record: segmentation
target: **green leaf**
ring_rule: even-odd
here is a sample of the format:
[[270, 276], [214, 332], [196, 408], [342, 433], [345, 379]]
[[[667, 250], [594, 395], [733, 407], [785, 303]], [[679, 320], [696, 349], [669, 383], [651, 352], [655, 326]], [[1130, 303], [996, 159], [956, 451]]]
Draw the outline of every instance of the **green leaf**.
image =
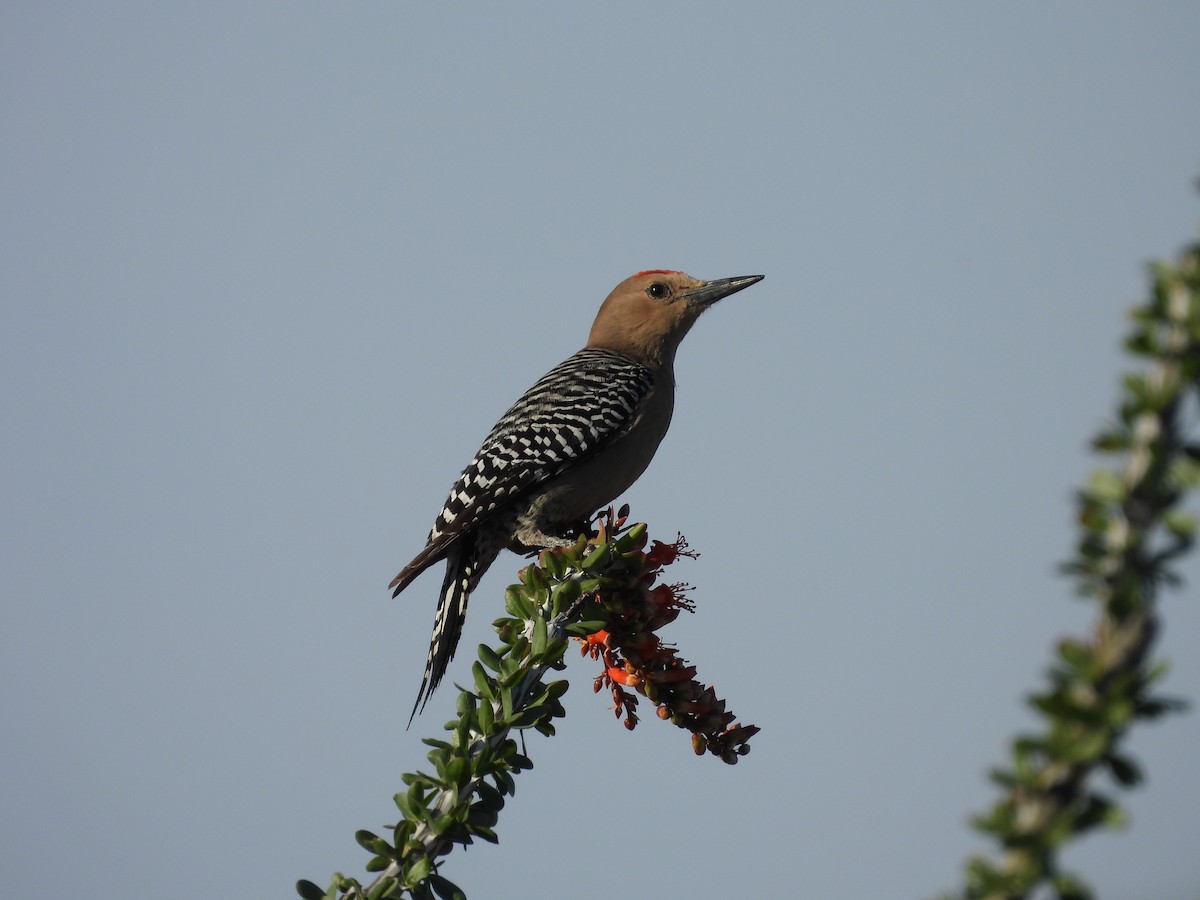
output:
[[529, 619], [533, 613], [533, 605], [520, 586], [513, 585], [506, 589], [505, 600], [506, 609], [513, 615], [521, 619]]
[[372, 852], [376, 852], [375, 848], [381, 841], [380, 837], [367, 829], [361, 829], [355, 832], [355, 839], [358, 844], [365, 849]]
[[1058, 896], [1058, 900], [1091, 900], [1092, 896], [1090, 890], [1084, 883], [1074, 876], [1066, 874], [1059, 874], [1052, 879], [1051, 883]]
[[1097, 435], [1093, 440], [1092, 445], [1095, 450], [1103, 452], [1120, 452], [1126, 450], [1129, 445], [1129, 437], [1127, 432], [1122, 426], [1115, 426]]
[[298, 895], [305, 900], [333, 900], [336, 896], [336, 891], [332, 893], [328, 893], [312, 882], [307, 880], [301, 880], [296, 883], [295, 889]]
[[480, 776], [490, 774], [496, 758], [496, 754], [491, 744], [485, 742], [478, 746], [472, 760], [472, 767], [475, 774]]
[[1121, 503], [1125, 497], [1125, 488], [1119, 476], [1113, 471], [1106, 469], [1094, 470], [1089, 479], [1089, 485], [1092, 496], [1099, 500], [1109, 503]]
[[404, 847], [413, 836], [415, 829], [414, 822], [407, 819], [403, 819], [393, 828], [393, 845], [402, 855]]
[[646, 534], [648, 530], [647, 524], [642, 522], [635, 523], [629, 530], [628, 533], [636, 541], [640, 541]]
[[560, 583], [554, 587], [551, 593], [551, 616], [559, 616], [568, 609], [582, 594], [579, 581], [572, 579]]
[[1149, 685], [1164, 678], [1170, 673], [1170, 662], [1167, 660], [1158, 660], [1151, 665], [1146, 672], [1144, 678], [1144, 684]]
[[1141, 783], [1144, 777], [1139, 764], [1131, 758], [1123, 755], [1112, 754], [1105, 760], [1115, 780], [1124, 787], [1132, 787]]
[[398, 879], [393, 876], [388, 876], [380, 880], [378, 884], [371, 888], [367, 895], [368, 900], [382, 900], [390, 895], [400, 883]]
[[501, 658], [491, 647], [485, 644], [481, 643], [478, 648], [478, 656], [480, 661], [490, 669], [495, 672], [499, 672], [501, 665]]
[[472, 672], [475, 689], [482, 705], [485, 705], [487, 701], [495, 699], [495, 684], [479, 661], [475, 661], [472, 665]]
[[1072, 741], [1068, 744], [1060, 748], [1063, 758], [1070, 762], [1079, 763], [1088, 762], [1100, 758], [1105, 752], [1109, 744], [1109, 735], [1101, 730], [1096, 730]]
[[466, 900], [466, 895], [459, 887], [452, 882], [437, 873], [434, 873], [429, 876], [429, 885], [437, 896], [443, 900]]
[[520, 730], [532, 727], [545, 717], [546, 712], [543, 708], [534, 706], [535, 707], [527, 707], [516, 713], [508, 719], [508, 726], [514, 729]]
[[1159, 347], [1156, 333], [1149, 329], [1138, 329], [1125, 340], [1125, 349], [1134, 355], [1143, 356], [1152, 355], [1158, 351]]
[[1196, 517], [1176, 510], [1165, 512], [1162, 518], [1163, 525], [1174, 535], [1183, 539], [1189, 539], [1193, 537], [1196, 529]]
[[1128, 823], [1128, 816], [1124, 809], [1116, 804], [1112, 804], [1104, 811], [1102, 824], [1106, 827], [1116, 829], [1125, 827]]
[[1179, 698], [1168, 698], [1152, 697], [1138, 702], [1136, 706], [1136, 712], [1139, 717], [1152, 720], [1170, 712], [1181, 712], [1186, 710], [1190, 707], [1187, 701]]
[[606, 624], [603, 620], [588, 620], [573, 623], [567, 626], [565, 630], [571, 635], [579, 637], [587, 637], [604, 628]]
[[1043, 738], [1025, 733], [1014, 740], [1012, 745], [1015, 758], [1020, 762], [1030, 759], [1046, 750], [1046, 742]]
[[470, 744], [470, 733], [475, 724], [475, 717], [474, 708], [467, 711], [469, 712], [463, 714], [462, 718], [455, 722], [454, 731], [455, 745], [460, 755], [464, 754]]
[[501, 671], [515, 671], [520, 669], [524, 662], [529, 650], [529, 640], [523, 635], [514, 640], [510, 654], [505, 660], [505, 668]]
[[1081, 641], [1070, 639], [1063, 639], [1058, 646], [1058, 653], [1061, 659], [1074, 671], [1090, 679], [1095, 667], [1095, 650], [1089, 645]]
[[524, 571], [523, 582], [533, 591], [535, 596], [541, 595], [548, 587], [548, 583], [544, 573], [537, 565], [530, 565]]
[[590, 570], [598, 566], [601, 562], [609, 553], [609, 547], [607, 541], [600, 541], [594, 548], [585, 558], [582, 563], [583, 569]]
[[[411, 786], [404, 798], [404, 812], [405, 816], [415, 822], [423, 820], [427, 812], [428, 803], [427, 786], [422, 783], [417, 783]], [[400, 805], [399, 799], [396, 805]]]
[[478, 787], [476, 805], [493, 810], [498, 811], [504, 807], [505, 801], [503, 795], [493, 786], [483, 781]]
[[974, 898], [987, 896], [998, 892], [997, 887], [1000, 876], [988, 860], [981, 856], [977, 856], [970, 859], [967, 866], [967, 882], [969, 889], [967, 896]]
[[506, 771], [497, 771], [493, 776], [495, 780], [497, 789], [505, 796], [513, 796], [515, 792], [515, 782], [511, 774]]
[[461, 689], [456, 702], [456, 711], [459, 717], [464, 719], [469, 717], [473, 714], [476, 704], [476, 697], [471, 693]]
[[533, 762], [526, 756], [519, 753], [514, 753], [510, 759], [510, 764], [515, 771], [527, 770], [533, 768]]
[[1122, 378], [1122, 383], [1126, 391], [1138, 405], [1138, 411], [1142, 411], [1146, 406], [1149, 393], [1145, 376], [1140, 373], [1128, 372]]
[[485, 805], [477, 803], [472, 805], [468, 813], [467, 819], [467, 823], [472, 826], [479, 826], [492, 827], [498, 822], [498, 813], [496, 810], [487, 808]]
[[480, 704], [477, 714], [477, 721], [480, 734], [488, 738], [493, 733], [495, 721], [494, 720], [494, 709], [493, 704], [489, 701], [485, 701]]
[[427, 753], [427, 759], [435, 768], [438, 778], [444, 779], [446, 766], [450, 753], [450, 749], [437, 748]]
[[[439, 836], [443, 835], [454, 826], [455, 822], [453, 816], [448, 814], [435, 816], [432, 815], [426, 818], [426, 823], [435, 835]], [[454, 801], [457, 802], [457, 796]]]
[[570, 642], [565, 638], [558, 638], [549, 641], [545, 650], [544, 659], [545, 662], [558, 668], [568, 646]]
[[423, 855], [419, 857], [410, 865], [405, 873], [405, 881], [407, 885], [412, 886], [428, 877], [432, 868], [432, 859], [427, 855]]
[[540, 659], [546, 650], [547, 636], [547, 624], [544, 618], [539, 616], [533, 620], [533, 634], [531, 646], [532, 652], [532, 657], [536, 660]]
[[500, 695], [503, 718], [507, 721], [512, 715], [514, 707], [514, 692], [512, 687], [502, 685]]
[[[413, 818], [413, 810], [410, 804], [408, 795], [402, 792], [394, 794], [393, 799], [400, 812], [406, 819]], [[399, 841], [396, 845], [399, 846]]]
[[539, 556], [539, 561], [546, 573], [556, 580], [562, 578], [565, 570], [565, 564], [562, 555], [550, 549], [549, 551], [543, 551]]
[[484, 826], [480, 826], [475, 829], [474, 834], [482, 839], [494, 844], [498, 844], [498, 837], [493, 829]]
[[1184, 449], [1186, 454], [1175, 459], [1171, 466], [1171, 476], [1182, 488], [1193, 489], [1200, 487], [1200, 456], [1195, 455], [1200, 452], [1200, 447], [1190, 445]]

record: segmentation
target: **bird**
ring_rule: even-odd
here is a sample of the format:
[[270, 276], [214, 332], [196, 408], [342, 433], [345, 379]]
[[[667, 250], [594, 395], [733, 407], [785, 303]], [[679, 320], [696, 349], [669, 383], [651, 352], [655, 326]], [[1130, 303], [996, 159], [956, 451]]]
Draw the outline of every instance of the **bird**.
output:
[[619, 283], [601, 304], [584, 347], [547, 372], [502, 415], [452, 487], [422, 549], [388, 584], [395, 598], [426, 569], [443, 560], [447, 562], [423, 676], [409, 724], [438, 687], [455, 652], [462, 631], [470, 594], [503, 548], [523, 553], [574, 544], [567, 536], [631, 486], [649, 465], [670, 425], [674, 402], [674, 361], [678, 345], [701, 314], [719, 300], [763, 280], [763, 274], [704, 280], [669, 269], [642, 270]]

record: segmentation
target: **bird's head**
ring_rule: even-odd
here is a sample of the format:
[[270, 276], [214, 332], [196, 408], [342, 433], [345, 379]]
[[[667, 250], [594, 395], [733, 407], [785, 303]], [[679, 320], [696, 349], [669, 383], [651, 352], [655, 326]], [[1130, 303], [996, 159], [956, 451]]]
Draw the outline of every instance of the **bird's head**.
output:
[[679, 343], [701, 313], [719, 300], [763, 280], [763, 275], [743, 276], [704, 281], [678, 271], [656, 269], [639, 272], [618, 284], [601, 306], [590, 333], [588, 346], [616, 350], [653, 366], [669, 364]]

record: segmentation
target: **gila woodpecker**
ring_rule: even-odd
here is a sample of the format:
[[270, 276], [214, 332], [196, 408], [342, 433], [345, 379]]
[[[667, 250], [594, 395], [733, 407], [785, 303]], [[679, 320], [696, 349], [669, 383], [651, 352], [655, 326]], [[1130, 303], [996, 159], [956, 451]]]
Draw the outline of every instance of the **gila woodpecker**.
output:
[[503, 547], [520, 552], [572, 544], [563, 536], [627, 489], [648, 466], [668, 428], [672, 414], [674, 394], [673, 362], [678, 345], [700, 314], [718, 300], [763, 280], [762, 274], [703, 281], [677, 271], [647, 269], [619, 283], [600, 307], [585, 347], [549, 371], [502, 416], [454, 484], [422, 550], [390, 583], [395, 597], [424, 570], [443, 559], [447, 562], [422, 681], [409, 723], [439, 684], [459, 642], [470, 593]]

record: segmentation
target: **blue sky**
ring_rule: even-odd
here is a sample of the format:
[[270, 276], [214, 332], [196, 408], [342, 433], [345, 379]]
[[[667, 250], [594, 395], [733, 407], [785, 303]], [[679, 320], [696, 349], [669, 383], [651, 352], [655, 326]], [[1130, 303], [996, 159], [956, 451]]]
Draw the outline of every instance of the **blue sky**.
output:
[[[603, 5], [115, 4], [8, 3], [0, 12], [0, 255], [5, 599], [0, 610], [0, 709], [7, 723], [0, 793], [0, 872], [62, 896], [289, 897], [294, 880], [362, 870], [353, 832], [394, 820], [390, 798], [452, 707], [445, 687], [410, 732], [403, 728], [420, 677], [438, 579], [428, 574], [393, 602], [384, 585], [420, 546], [449, 485], [501, 411], [545, 370], [582, 345], [596, 307], [614, 284], [637, 269], [669, 266], [706, 278], [764, 272], [767, 280], [707, 313], [680, 349], [675, 423], [653, 466], [625, 498], [659, 538], [683, 531], [704, 556], [675, 570], [697, 586], [698, 613], [673, 625], [674, 638], [743, 719], [764, 728], [738, 767], [692, 757], [685, 735], [651, 720], [629, 735], [588, 690], [592, 665], [574, 665], [559, 738], [530, 741], [534, 762], [498, 825], [502, 843], [453, 856], [446, 871], [475, 897], [741, 896], [924, 897], [959, 883], [964, 858], [985, 845], [965, 824], [994, 798], [984, 772], [1003, 758], [1059, 635], [1086, 630], [1091, 614], [1054, 570], [1072, 549], [1071, 494], [1093, 465], [1085, 445], [1112, 409], [1126, 311], [1145, 294], [1144, 264], [1196, 237], [1200, 164], [1200, 8], [1193, 4], [609, 4]], [[1193, 713], [1140, 729], [1130, 742], [1150, 781], [1127, 798], [1131, 828], [1086, 840], [1065, 858], [1108, 898], [1193, 898], [1200, 890], [1199, 718]], [[1163, 598], [1170, 694], [1200, 697], [1198, 566], [1189, 562], [1186, 588]], [[519, 558], [503, 556], [475, 596], [462, 648], [484, 641]], [[467, 679], [471, 655], [460, 653], [446, 681]]]

